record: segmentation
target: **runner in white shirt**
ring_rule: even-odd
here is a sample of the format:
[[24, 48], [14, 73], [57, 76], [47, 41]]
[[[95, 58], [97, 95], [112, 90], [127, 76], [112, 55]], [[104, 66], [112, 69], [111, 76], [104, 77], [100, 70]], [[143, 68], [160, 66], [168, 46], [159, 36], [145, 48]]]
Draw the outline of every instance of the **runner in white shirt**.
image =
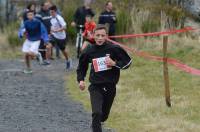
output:
[[50, 40], [51, 44], [56, 45], [57, 45], [62, 52], [66, 60], [66, 69], [69, 69], [70, 67], [70, 62], [69, 58], [68, 53], [65, 49], [66, 45], [66, 33], [65, 31], [66, 27], [66, 23], [64, 19], [59, 15], [57, 13], [57, 8], [54, 4], [51, 8], [50, 6], [50, 13], [52, 17], [51, 22], [50, 20], [51, 24], [51, 35]]

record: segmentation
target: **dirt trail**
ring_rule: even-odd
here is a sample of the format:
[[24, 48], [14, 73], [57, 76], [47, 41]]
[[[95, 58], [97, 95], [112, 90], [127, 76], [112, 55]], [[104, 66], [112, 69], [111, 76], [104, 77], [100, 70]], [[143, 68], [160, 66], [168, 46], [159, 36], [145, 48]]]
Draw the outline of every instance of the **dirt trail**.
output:
[[64, 71], [64, 61], [58, 60], [54, 61], [50, 67], [44, 66], [39, 66], [35, 61], [33, 64], [33, 75], [26, 75], [21, 72], [24, 66], [24, 64], [19, 60], [11, 61], [13, 60], [7, 61], [0, 60], [0, 132], [90, 132], [90, 114], [84, 111], [82, 105], [75, 102], [71, 100], [66, 93], [64, 87], [64, 82], [63, 77], [65, 74], [69, 74]]

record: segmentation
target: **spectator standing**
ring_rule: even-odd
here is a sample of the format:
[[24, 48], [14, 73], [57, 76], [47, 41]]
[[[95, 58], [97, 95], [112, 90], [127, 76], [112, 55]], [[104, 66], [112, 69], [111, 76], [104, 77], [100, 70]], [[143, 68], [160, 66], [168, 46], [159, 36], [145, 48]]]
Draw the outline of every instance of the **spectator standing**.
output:
[[87, 15], [89, 15], [93, 17], [94, 17], [95, 13], [94, 12], [91, 8], [90, 6], [91, 4], [90, 0], [85, 0], [84, 4], [85, 5], [78, 8], [77, 9], [74, 15], [74, 19], [72, 23], [71, 24], [72, 26], [76, 26], [79, 32], [79, 25], [84, 25], [86, 21], [86, 19], [85, 19]]
[[[49, 7], [50, 9], [49, 4], [48, 2], [45, 2], [41, 4], [41, 10], [36, 14], [36, 18], [40, 20], [44, 25], [45, 26], [48, 33], [48, 35], [50, 35], [51, 27], [51, 21], [50, 23], [52, 16], [50, 14]], [[39, 49], [41, 50], [40, 53], [41, 53], [44, 60], [44, 64], [46, 65], [50, 64], [50, 61], [49, 60], [51, 56], [51, 48], [49, 47], [49, 43], [45, 44], [44, 41], [41, 41], [41, 43]]]
[[106, 3], [106, 7], [105, 11], [102, 12], [99, 17], [99, 22], [97, 23], [102, 24], [103, 24], [107, 26], [108, 26], [108, 35], [111, 36], [115, 35], [116, 28], [115, 24], [116, 25], [117, 20], [115, 12], [113, 10], [113, 5], [111, 1], [109, 1]]

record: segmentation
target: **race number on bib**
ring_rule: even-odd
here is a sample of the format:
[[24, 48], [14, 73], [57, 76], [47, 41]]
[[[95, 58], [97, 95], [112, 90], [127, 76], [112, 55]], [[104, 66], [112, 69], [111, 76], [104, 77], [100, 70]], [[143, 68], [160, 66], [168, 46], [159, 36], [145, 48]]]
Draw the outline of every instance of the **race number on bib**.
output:
[[108, 70], [112, 68], [108, 66], [106, 64], [106, 58], [108, 57], [100, 57], [102, 58], [97, 58], [92, 60], [95, 72], [98, 72]]

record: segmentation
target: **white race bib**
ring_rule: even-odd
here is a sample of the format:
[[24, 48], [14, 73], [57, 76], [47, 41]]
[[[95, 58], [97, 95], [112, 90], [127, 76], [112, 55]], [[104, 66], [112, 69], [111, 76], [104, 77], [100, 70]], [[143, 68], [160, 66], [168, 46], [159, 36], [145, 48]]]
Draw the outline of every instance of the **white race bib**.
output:
[[108, 57], [100, 57], [102, 58], [97, 58], [92, 60], [92, 61], [94, 68], [95, 72], [98, 72], [108, 70], [112, 68], [112, 67], [107, 66], [106, 63], [106, 58]]

